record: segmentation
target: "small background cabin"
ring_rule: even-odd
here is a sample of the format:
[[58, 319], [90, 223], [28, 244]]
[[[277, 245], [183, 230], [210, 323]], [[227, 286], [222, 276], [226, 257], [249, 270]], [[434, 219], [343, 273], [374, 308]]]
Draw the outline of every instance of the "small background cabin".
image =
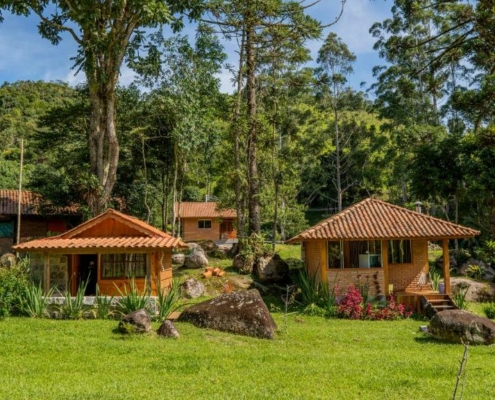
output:
[[172, 249], [178, 247], [188, 247], [182, 241], [139, 220], [111, 209], [104, 213], [63, 234], [27, 242], [14, 246], [15, 251], [30, 254], [30, 267], [33, 279], [42, 283], [46, 294], [50, 288], [55, 287], [57, 292], [64, 293], [67, 289], [74, 296], [82, 280], [88, 282], [85, 295], [91, 296], [96, 294], [96, 284], [101, 295], [118, 295], [117, 287], [122, 291], [129, 286], [131, 278], [135, 280], [136, 285], [140, 290], [144, 290], [146, 281], [151, 288], [152, 295], [157, 295], [158, 286], [165, 290], [172, 284], [172, 266], [171, 261]]
[[[77, 206], [58, 207], [54, 207], [46, 203], [39, 194], [28, 191], [21, 191], [21, 221], [20, 242], [39, 237], [44, 237], [53, 234], [63, 233], [68, 229], [80, 223], [81, 219]], [[14, 190], [0, 189], [0, 255], [4, 253], [12, 252], [12, 246], [16, 243], [16, 239], [18, 230], [18, 190]]]
[[428, 282], [429, 265], [428, 260], [428, 241], [441, 241], [443, 250], [443, 274], [445, 281], [445, 294], [451, 295], [448, 244], [448, 239], [472, 238], [481, 232], [378, 200], [371, 198], [354, 205], [308, 229], [289, 240], [288, 243], [302, 242], [302, 256], [309, 274], [327, 282], [332, 290], [334, 284], [345, 290], [351, 285], [367, 285], [371, 296], [387, 295], [394, 292], [402, 303], [418, 306], [419, 297], [431, 291]]
[[181, 221], [181, 237], [186, 241], [208, 240], [217, 241], [225, 239], [235, 239], [237, 236], [236, 226], [237, 220], [237, 215], [235, 209], [227, 209], [219, 210], [217, 202], [183, 202], [175, 204], [175, 213]]

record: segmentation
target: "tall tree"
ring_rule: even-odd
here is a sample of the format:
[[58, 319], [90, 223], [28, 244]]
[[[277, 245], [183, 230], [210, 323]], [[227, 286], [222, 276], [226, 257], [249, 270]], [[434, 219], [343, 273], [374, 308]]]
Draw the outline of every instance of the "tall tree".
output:
[[[68, 34], [78, 45], [78, 53], [75, 59], [75, 66], [84, 72], [87, 80], [91, 113], [89, 135], [90, 168], [98, 183], [97, 192], [89, 205], [93, 214], [99, 213], [110, 198], [115, 183], [119, 156], [119, 143], [115, 123], [116, 105], [116, 89], [121, 66], [126, 56], [135, 55], [143, 40], [143, 29], [156, 27], [171, 22], [173, 12], [184, 12], [186, 5], [180, 1], [148, 0], [144, 1], [130, 0], [97, 2], [90, 0], [38, 0], [14, 1], [0, 0], [0, 10], [6, 10], [18, 15], [36, 14], [40, 21], [38, 27], [41, 36], [56, 45], [61, 41], [64, 33]], [[179, 19], [174, 27], [180, 27]]]
[[344, 192], [353, 184], [351, 182], [344, 186], [342, 180], [347, 171], [350, 167], [350, 162], [349, 155], [344, 152], [343, 148], [347, 146], [350, 141], [350, 136], [351, 132], [341, 132], [339, 128], [341, 121], [340, 113], [345, 102], [345, 97], [347, 85], [347, 78], [353, 71], [352, 64], [356, 60], [356, 56], [350, 51], [345, 43], [334, 33], [330, 33], [318, 53], [317, 63], [319, 67], [316, 71], [317, 76], [321, 90], [322, 98], [323, 102], [329, 103], [333, 114], [333, 128], [335, 151], [335, 178], [333, 179], [337, 194], [337, 199], [338, 211], [342, 211], [342, 201]]

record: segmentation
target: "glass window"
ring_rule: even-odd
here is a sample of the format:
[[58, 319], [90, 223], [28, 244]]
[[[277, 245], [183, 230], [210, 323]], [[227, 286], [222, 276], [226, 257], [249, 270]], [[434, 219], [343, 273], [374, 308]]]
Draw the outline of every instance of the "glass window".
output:
[[144, 278], [146, 275], [146, 254], [142, 253], [138, 253], [134, 254], [103, 254], [101, 258], [102, 278]]
[[388, 259], [390, 264], [399, 264], [410, 263], [412, 262], [411, 245], [411, 240], [390, 240], [388, 243]]
[[198, 220], [198, 228], [201, 229], [211, 229], [211, 220]]
[[14, 236], [14, 226], [13, 221], [0, 221], [0, 237], [9, 238]]
[[382, 267], [381, 258], [381, 240], [370, 240], [368, 241], [353, 241], [349, 242], [349, 266], [352, 268], [378, 268]]
[[328, 264], [328, 268], [344, 268], [344, 264], [343, 241], [327, 241]]

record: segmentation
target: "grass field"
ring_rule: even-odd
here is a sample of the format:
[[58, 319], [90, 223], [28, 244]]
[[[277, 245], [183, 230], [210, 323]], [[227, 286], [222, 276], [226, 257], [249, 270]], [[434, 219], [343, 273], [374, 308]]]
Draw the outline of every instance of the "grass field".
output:
[[[118, 322], [97, 320], [64, 321], [9, 318], [0, 322], [0, 399], [11, 399], [225, 399], [446, 399], [452, 396], [463, 348], [459, 345], [438, 343], [418, 332], [418, 327], [425, 322], [412, 320], [383, 322], [337, 320], [291, 314], [288, 318], [287, 332], [284, 327], [282, 314], [275, 312], [274, 316], [281, 330], [274, 341], [262, 340], [199, 329], [184, 323], [176, 323], [181, 336], [178, 340], [163, 339], [153, 334], [127, 337], [113, 332]], [[464, 399], [495, 399], [495, 347], [470, 347]]]

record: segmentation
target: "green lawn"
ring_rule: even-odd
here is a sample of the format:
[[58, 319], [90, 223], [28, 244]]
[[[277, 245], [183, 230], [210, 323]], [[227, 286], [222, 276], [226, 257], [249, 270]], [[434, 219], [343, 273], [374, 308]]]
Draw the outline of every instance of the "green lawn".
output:
[[[200, 329], [186, 323], [176, 323], [181, 336], [178, 340], [163, 339], [153, 335], [125, 337], [113, 332], [118, 322], [96, 320], [64, 321], [9, 318], [0, 322], [0, 399], [11, 399], [234, 399], [451, 399], [463, 348], [459, 345], [438, 343], [418, 333], [418, 326], [425, 323], [412, 320], [388, 322], [333, 320], [292, 314], [288, 318], [288, 333], [280, 332], [273, 341], [255, 339]], [[464, 399], [489, 399], [495, 397], [495, 347], [470, 347]], [[283, 315], [275, 313], [278, 326], [283, 329]]]

